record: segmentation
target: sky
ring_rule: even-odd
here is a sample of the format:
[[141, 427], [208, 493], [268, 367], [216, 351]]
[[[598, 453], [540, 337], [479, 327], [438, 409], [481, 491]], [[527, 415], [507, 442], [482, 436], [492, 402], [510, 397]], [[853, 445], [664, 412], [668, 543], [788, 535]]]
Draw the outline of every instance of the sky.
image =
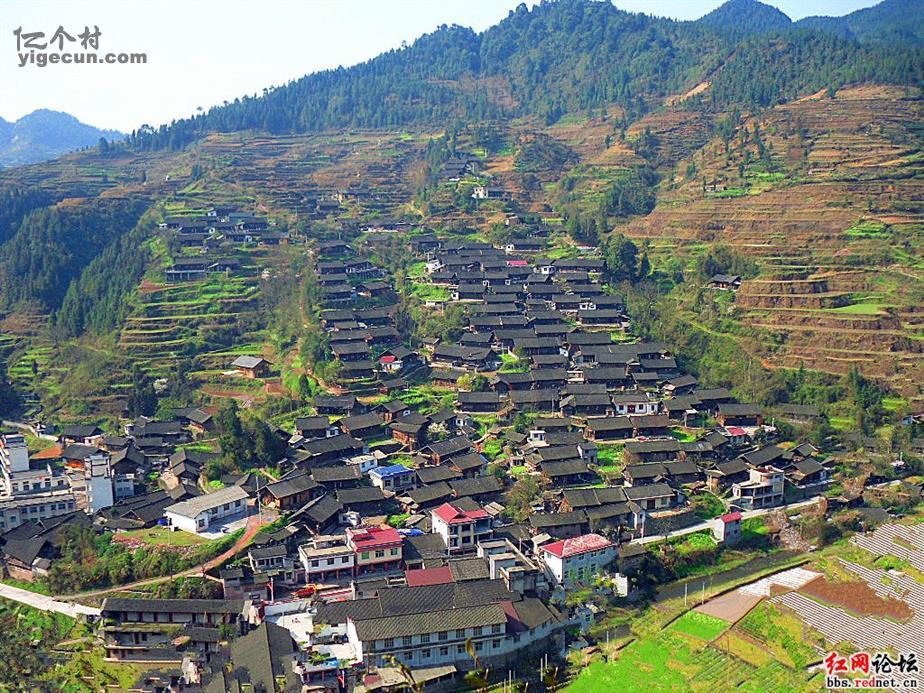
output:
[[[266, 87], [282, 84], [314, 71], [362, 62], [445, 24], [460, 24], [481, 31], [503, 19], [520, 0], [0, 0], [0, 117], [12, 121], [39, 108], [65, 111], [94, 126], [128, 132], [144, 124], [157, 125], [244, 95], [259, 93]], [[43, 67], [28, 61], [31, 49], [16, 44], [26, 42], [25, 33], [45, 32], [44, 42], [52, 38], [60, 25], [74, 41], [63, 39], [65, 52], [146, 54], [146, 64], [49, 64]], [[614, 0], [621, 9], [681, 19], [695, 19], [720, 5], [723, 0]], [[878, 0], [765, 0], [795, 19], [810, 15], [840, 15], [875, 4]], [[86, 29], [99, 28], [98, 50], [84, 50], [80, 36]], [[38, 55], [59, 50], [57, 45], [34, 52]], [[20, 52], [26, 56], [27, 64], [20, 66]], [[21, 28], [20, 39], [13, 33]]]

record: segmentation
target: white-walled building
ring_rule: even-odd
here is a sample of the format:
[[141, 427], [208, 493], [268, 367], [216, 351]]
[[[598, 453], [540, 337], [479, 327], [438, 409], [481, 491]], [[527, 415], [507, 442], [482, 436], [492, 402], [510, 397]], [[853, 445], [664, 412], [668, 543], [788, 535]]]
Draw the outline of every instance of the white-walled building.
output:
[[84, 476], [87, 499], [87, 510], [92, 514], [104, 508], [110, 507], [114, 504], [115, 494], [109, 454], [100, 450], [88, 456], [85, 460]]
[[466, 509], [457, 503], [447, 502], [431, 511], [431, 522], [432, 532], [440, 535], [450, 552], [456, 552], [475, 551], [479, 541], [490, 539], [493, 535], [493, 518], [484, 508]]
[[164, 515], [171, 526], [193, 533], [197, 533], [207, 531], [210, 525], [215, 521], [243, 513], [247, 510], [248, 493], [240, 486], [229, 486], [218, 491], [200, 496], [168, 506], [164, 511]]
[[578, 583], [588, 582], [603, 571], [616, 558], [616, 546], [599, 534], [591, 533], [546, 544], [540, 547], [540, 553], [551, 582], [566, 588]]

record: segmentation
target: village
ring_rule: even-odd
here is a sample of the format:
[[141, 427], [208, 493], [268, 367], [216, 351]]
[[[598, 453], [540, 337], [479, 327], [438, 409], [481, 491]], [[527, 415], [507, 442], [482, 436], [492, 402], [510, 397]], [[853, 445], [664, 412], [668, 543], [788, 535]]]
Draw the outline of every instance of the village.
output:
[[[120, 541], [179, 545], [218, 542], [222, 552], [186, 567], [185, 575], [204, 579], [214, 598], [138, 598], [117, 583], [95, 595], [98, 607], [86, 607], [109, 662], [146, 666], [137, 690], [233, 690], [244, 682], [259, 690], [282, 690], [279, 679], [315, 691], [388, 691], [423, 685], [450, 689], [471, 672], [501, 672], [554, 689], [544, 678], [601, 639], [594, 625], [607, 619], [607, 610], [646, 602], [663, 584], [723, 567], [722, 555], [788, 556], [795, 521], [813, 512], [824, 535], [837, 512], [853, 512], [903, 537], [904, 557], [917, 567], [924, 552], [924, 539], [917, 530], [893, 530], [883, 499], [898, 493], [909, 508], [921, 500], [920, 476], [903, 459], [886, 459], [877, 473], [854, 477], [842, 447], [781, 434], [780, 421], [809, 425], [820, 415], [813, 406], [790, 404], [765, 411], [755, 403], [737, 401], [730, 390], [685, 373], [670, 346], [633, 337], [633, 316], [607, 281], [610, 269], [597, 249], [549, 253], [548, 228], [511, 219], [518, 232], [503, 245], [445, 235], [384, 220], [347, 235], [308, 243], [325, 379], [317, 375], [311, 401], [288, 426], [268, 426], [277, 458], [260, 468], [241, 466], [212, 475], [227, 414], [208, 404], [173, 409], [173, 418], [127, 417], [118, 431], [80, 423], [6, 432], [0, 439], [0, 554], [6, 576], [22, 587], [49, 577], [74, 526]], [[164, 217], [158, 229], [172, 235], [173, 256], [162, 271], [165, 284], [201, 281], [211, 274], [232, 277], [241, 270], [232, 248], [301, 243], [257, 214], [217, 206], [202, 216]], [[436, 319], [459, 322], [442, 337], [411, 341], [401, 325], [402, 297], [410, 291]], [[270, 382], [280, 371], [264, 352], [229, 356], [220, 373], [228, 381]], [[374, 260], [397, 234], [404, 240], [414, 268], [398, 287], [393, 274]], [[705, 288], [734, 295], [742, 278], [717, 273]], [[705, 564], [664, 569], [665, 554]], [[486, 187], [472, 193], [477, 200], [504, 197]], [[794, 608], [821, 619], [792, 591]], [[464, 172], [469, 163], [462, 159], [445, 170]], [[27, 438], [46, 441], [30, 452]], [[82, 603], [79, 591], [61, 602]]]

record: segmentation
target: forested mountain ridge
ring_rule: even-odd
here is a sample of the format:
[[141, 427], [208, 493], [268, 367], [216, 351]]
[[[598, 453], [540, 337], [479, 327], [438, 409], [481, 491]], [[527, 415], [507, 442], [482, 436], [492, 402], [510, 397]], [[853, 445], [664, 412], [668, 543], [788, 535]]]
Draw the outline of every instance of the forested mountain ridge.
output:
[[[479, 34], [465, 28], [444, 26], [403, 49], [393, 50], [353, 67], [319, 72], [265, 92], [263, 96], [246, 98], [155, 130], [146, 126], [130, 137], [139, 149], [180, 148], [207, 133], [254, 129], [282, 135], [342, 128], [396, 127], [510, 116], [534, 116], [553, 123], [562, 113], [618, 105], [635, 116], [657, 106], [666, 95], [686, 91], [707, 78], [717, 86], [704, 107], [767, 106], [809, 91], [860, 81], [919, 85], [924, 73], [924, 52], [918, 45], [856, 40], [800, 27], [787, 28], [779, 17], [758, 23], [772, 31], [744, 38], [729, 22], [742, 22], [742, 13], [767, 18], [769, 7], [744, 0], [734, 0], [700, 22], [680, 22], [621, 11], [610, 3], [587, 0], [557, 0], [529, 9], [522, 4], [500, 23]], [[902, 15], [924, 5], [923, 0], [888, 0], [880, 12], [882, 32], [901, 31]], [[784, 64], [784, 69], [765, 70], [768, 60]]]
[[924, 4], [919, 0], [886, 0], [872, 7], [861, 9], [841, 17], [812, 16], [801, 19], [795, 25], [801, 28], [819, 30], [862, 41], [896, 42], [911, 45], [919, 45], [924, 36]]

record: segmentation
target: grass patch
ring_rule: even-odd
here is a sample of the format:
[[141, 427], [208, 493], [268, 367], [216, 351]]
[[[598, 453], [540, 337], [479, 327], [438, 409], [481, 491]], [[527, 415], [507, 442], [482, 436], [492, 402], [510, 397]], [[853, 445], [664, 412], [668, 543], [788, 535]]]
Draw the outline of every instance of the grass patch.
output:
[[671, 629], [707, 641], [712, 641], [728, 628], [729, 624], [725, 621], [710, 615], [694, 611], [689, 611], [671, 625]]
[[208, 542], [204, 538], [188, 532], [178, 531], [171, 531], [165, 527], [160, 525], [147, 529], [140, 529], [121, 532], [122, 537], [156, 546], [181, 547], [199, 545]]

